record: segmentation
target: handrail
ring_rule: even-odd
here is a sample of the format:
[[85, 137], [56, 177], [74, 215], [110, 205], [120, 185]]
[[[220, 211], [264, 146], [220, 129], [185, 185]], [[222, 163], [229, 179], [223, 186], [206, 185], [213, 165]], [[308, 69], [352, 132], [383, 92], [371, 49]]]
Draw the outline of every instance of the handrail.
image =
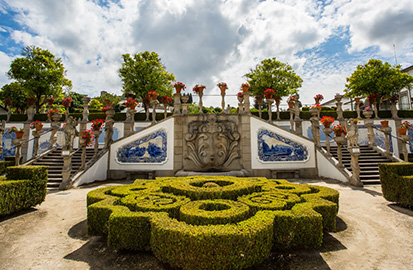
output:
[[[395, 136], [390, 133], [389, 136], [398, 140], [401, 140], [399, 137]], [[413, 145], [409, 142], [411, 141], [406, 141], [405, 143], [411, 146]], [[373, 126], [373, 128], [380, 131], [384, 133], [382, 130]]]
[[[36, 139], [35, 137], [27, 140], [22, 140], [21, 145], [22, 143], [22, 145], [30, 142], [31, 141], [35, 140]], [[40, 136], [42, 136], [52, 131], [51, 129], [49, 130], [48, 130], [40, 134]], [[15, 145], [10, 148], [13, 149], [17, 148], [17, 146]]]

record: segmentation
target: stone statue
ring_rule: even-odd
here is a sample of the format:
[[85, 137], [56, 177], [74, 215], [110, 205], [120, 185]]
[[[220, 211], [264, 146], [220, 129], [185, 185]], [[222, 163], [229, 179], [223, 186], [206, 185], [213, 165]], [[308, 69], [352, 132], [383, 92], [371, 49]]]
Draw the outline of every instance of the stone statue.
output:
[[358, 135], [359, 137], [357, 125], [353, 123], [353, 119], [350, 119], [348, 122], [349, 126], [349, 130], [346, 136], [346, 138], [348, 141], [348, 148], [358, 147]]
[[76, 129], [76, 127], [78, 123], [78, 121], [71, 116], [69, 116], [69, 117], [63, 129], [63, 130], [65, 137], [65, 144], [63, 148], [65, 150], [73, 151], [72, 143], [75, 137], [78, 136], [79, 136], [79, 132]]

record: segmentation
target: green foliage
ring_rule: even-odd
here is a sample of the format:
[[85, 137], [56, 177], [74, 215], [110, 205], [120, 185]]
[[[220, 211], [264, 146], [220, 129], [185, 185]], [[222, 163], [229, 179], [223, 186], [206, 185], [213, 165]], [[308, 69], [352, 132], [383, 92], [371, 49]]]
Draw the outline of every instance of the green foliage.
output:
[[303, 80], [295, 73], [290, 65], [281, 62], [276, 60], [276, 58], [269, 59], [261, 60], [261, 64], [257, 65], [254, 70], [251, 69], [249, 73], [245, 74], [246, 79], [250, 85], [250, 90], [254, 95], [260, 94], [264, 94], [264, 91], [269, 88], [275, 90], [276, 96], [287, 96], [291, 94], [297, 93], [297, 89], [302, 85]]
[[171, 73], [167, 72], [158, 54], [154, 52], [145, 51], [145, 52], [136, 54], [132, 56], [129, 54], [122, 54], [123, 60], [122, 66], [119, 70], [119, 75], [123, 83], [123, 90], [125, 94], [134, 94], [142, 98], [150, 91], [157, 91], [161, 96], [166, 95], [171, 96], [173, 92], [173, 87], [172, 82], [175, 81], [175, 76]]
[[413, 83], [413, 77], [400, 71], [400, 65], [392, 66], [387, 62], [383, 63], [382, 61], [375, 59], [370, 59], [367, 64], [357, 66], [357, 68], [347, 80], [346, 89], [344, 90], [347, 96], [352, 97], [366, 97], [372, 94], [378, 94], [379, 96], [388, 98], [399, 93], [403, 88]]
[[47, 174], [48, 166], [13, 166], [11, 167], [7, 167], [7, 178], [0, 179], [0, 216], [5, 215], [25, 209], [37, 205], [44, 201], [47, 190], [46, 188], [48, 179]]
[[282, 250], [296, 248], [318, 247], [322, 242], [323, 230], [335, 230], [335, 219], [337, 214], [339, 193], [329, 188], [309, 185], [296, 185], [284, 180], [270, 180], [262, 178], [210, 177], [196, 176], [179, 178], [167, 177], [154, 180], [137, 180], [131, 185], [107, 187], [91, 191], [87, 195], [88, 215], [88, 233], [94, 235], [108, 235], [108, 245], [118, 248], [137, 250], [152, 250], [156, 257], [174, 267], [185, 269], [243, 269], [261, 262], [269, 256], [271, 249]]
[[85, 95], [84, 95], [71, 91], [69, 94], [69, 98], [70, 96], [73, 100], [71, 104], [71, 107], [69, 108], [69, 112], [72, 113], [76, 111], [76, 109], [77, 109], [81, 110], [79, 111], [80, 113], [83, 112], [83, 99]]
[[67, 87], [70, 89], [72, 85], [71, 81], [65, 78], [66, 72], [62, 62], [61, 58], [55, 58], [55, 56], [47, 50], [44, 50], [38, 47], [32, 46], [28, 46], [23, 49], [22, 54], [24, 57], [14, 59], [11, 64], [10, 69], [7, 74], [11, 79], [15, 79], [18, 83], [28, 91], [27, 94], [37, 98], [36, 104], [36, 108], [39, 109], [44, 101], [45, 96], [57, 96], [61, 95], [63, 91], [63, 87]]
[[90, 101], [89, 106], [89, 111], [99, 111], [99, 112], [101, 111], [103, 107], [103, 103], [98, 100], [97, 98], [94, 98]]
[[[120, 96], [114, 94], [106, 93], [98, 97], [96, 97], [92, 100], [96, 100], [99, 101], [102, 105], [103, 106], [107, 106], [106, 102], [109, 101], [109, 105], [113, 107], [114, 107], [115, 111], [117, 109], [115, 108], [122, 99]], [[99, 103], [95, 104], [98, 105]]]
[[16, 82], [11, 82], [13, 83], [3, 85], [0, 92], [0, 99], [5, 107], [4, 102], [5, 98], [10, 98], [12, 102], [12, 108], [20, 109], [21, 111], [25, 111], [26, 107], [27, 107], [25, 103], [26, 100], [28, 96], [27, 91], [20, 83]]
[[380, 179], [383, 195], [386, 200], [397, 203], [404, 207], [413, 208], [413, 163], [391, 163], [387, 164], [379, 163], [379, 167]]
[[13, 166], [14, 165], [14, 161], [0, 161], [0, 175], [2, 175], [6, 172], [6, 168], [10, 166]]

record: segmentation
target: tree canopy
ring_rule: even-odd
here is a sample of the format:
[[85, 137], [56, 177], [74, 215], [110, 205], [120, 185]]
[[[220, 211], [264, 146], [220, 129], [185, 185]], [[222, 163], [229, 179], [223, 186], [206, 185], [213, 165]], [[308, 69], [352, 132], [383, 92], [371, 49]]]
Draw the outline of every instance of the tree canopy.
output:
[[72, 87], [71, 81], [65, 78], [66, 72], [62, 62], [61, 58], [56, 58], [53, 54], [46, 50], [33, 46], [27, 46], [22, 52], [23, 57], [17, 58], [12, 61], [8, 75], [10, 79], [15, 79], [20, 85], [26, 89], [28, 94], [37, 98], [36, 105], [37, 111], [44, 102], [44, 96], [53, 96], [57, 97], [61, 95], [63, 91], [63, 87]]
[[146, 52], [134, 54], [133, 58], [130, 54], [122, 54], [123, 60], [122, 66], [119, 70], [119, 75], [123, 83], [123, 90], [126, 95], [131, 93], [142, 98], [150, 91], [156, 91], [161, 95], [171, 95], [173, 91], [173, 87], [172, 82], [175, 81], [175, 76], [171, 73], [167, 72], [161, 61], [158, 53], [145, 51]]
[[11, 82], [13, 83], [3, 85], [0, 92], [0, 98], [3, 102], [4, 103], [6, 99], [7, 98], [8, 98], [12, 101], [12, 105], [11, 107], [24, 111], [27, 107], [25, 103], [28, 96], [27, 97], [26, 89], [25, 89], [17, 82]]
[[413, 77], [400, 71], [400, 65], [391, 66], [388, 62], [383, 63], [381, 60], [371, 59], [366, 64], [357, 66], [357, 68], [350, 77], [346, 79], [347, 82], [345, 92], [347, 96], [354, 97], [366, 97], [373, 94], [377, 94], [381, 97], [386, 97], [388, 98], [397, 94], [405, 87], [412, 83], [413, 83]]
[[275, 90], [276, 96], [285, 96], [296, 93], [298, 88], [301, 87], [303, 80], [297, 75], [289, 64], [283, 63], [279, 61], [274, 58], [269, 59], [261, 60], [261, 63], [256, 66], [255, 69], [251, 69], [249, 73], [245, 74], [246, 79], [250, 85], [250, 90], [254, 95], [260, 94], [264, 94], [264, 91], [269, 88]]

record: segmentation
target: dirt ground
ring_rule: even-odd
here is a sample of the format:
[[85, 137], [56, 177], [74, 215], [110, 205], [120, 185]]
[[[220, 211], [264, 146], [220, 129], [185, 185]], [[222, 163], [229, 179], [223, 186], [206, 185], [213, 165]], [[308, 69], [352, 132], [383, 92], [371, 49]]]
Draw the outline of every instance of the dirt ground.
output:
[[[118, 251], [108, 247], [103, 237], [89, 237], [86, 232], [86, 195], [89, 191], [102, 185], [91, 185], [85, 187], [52, 193], [48, 194], [45, 202], [34, 208], [0, 219], [0, 269], [140, 269], [161, 270], [172, 269], [157, 260], [151, 253]], [[380, 185], [363, 188], [355, 188], [321, 180], [292, 180], [296, 183], [308, 183], [336, 188], [340, 193], [340, 207], [337, 219], [337, 232], [325, 234], [323, 246], [316, 250], [309, 250], [287, 253], [273, 253], [264, 263], [253, 268], [258, 270], [279, 269], [398, 269], [413, 269], [413, 211], [404, 209], [383, 199]], [[115, 183], [103, 183], [106, 185]]]

